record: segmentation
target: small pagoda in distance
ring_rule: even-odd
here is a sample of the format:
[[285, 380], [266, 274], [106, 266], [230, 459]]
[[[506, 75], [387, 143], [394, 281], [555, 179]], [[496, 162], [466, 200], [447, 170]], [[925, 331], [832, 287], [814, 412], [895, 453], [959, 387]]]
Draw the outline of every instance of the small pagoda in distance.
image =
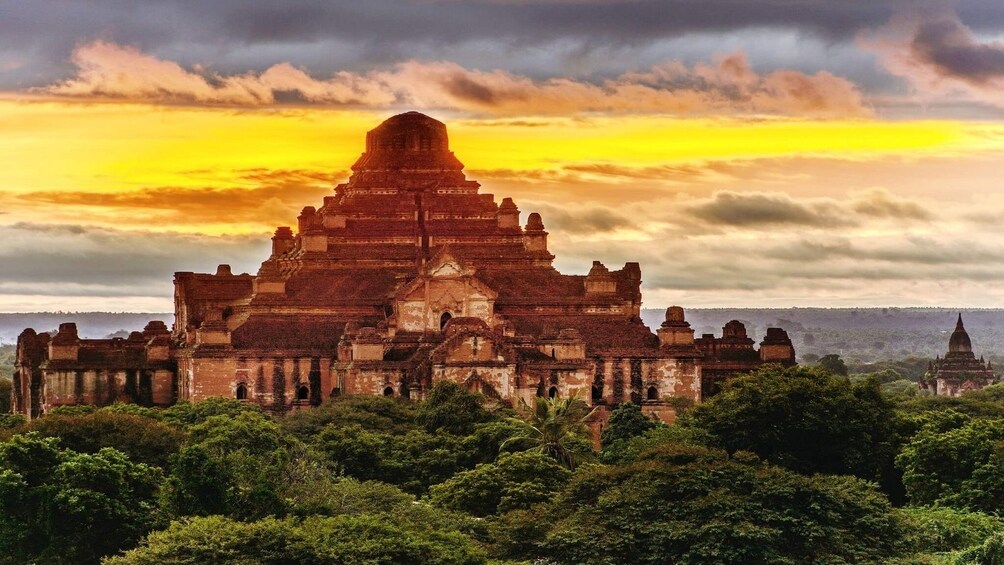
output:
[[930, 363], [924, 378], [918, 384], [921, 389], [936, 395], [957, 397], [966, 392], [981, 389], [995, 382], [995, 377], [991, 363], [984, 361], [982, 356], [977, 360], [973, 352], [971, 340], [965, 329], [960, 312], [956, 327], [949, 340], [949, 350], [943, 358], [938, 357]]

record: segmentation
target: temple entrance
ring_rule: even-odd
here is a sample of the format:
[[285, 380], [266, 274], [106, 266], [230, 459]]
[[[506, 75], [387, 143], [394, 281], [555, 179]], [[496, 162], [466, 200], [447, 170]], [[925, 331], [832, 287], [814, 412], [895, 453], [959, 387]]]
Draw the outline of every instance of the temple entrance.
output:
[[236, 400], [247, 400], [248, 395], [248, 391], [247, 387], [244, 383], [240, 383], [236, 389]]
[[302, 385], [297, 388], [296, 399], [300, 401], [305, 401], [309, 399], [309, 389], [306, 385]]
[[653, 386], [648, 388], [647, 393], [647, 400], [653, 401], [659, 399], [658, 394], [658, 389]]
[[393, 388], [388, 386], [384, 389], [383, 394], [385, 396], [390, 397], [394, 396], [394, 392]]
[[446, 324], [448, 323], [451, 318], [452, 320], [452, 314], [449, 312], [445, 312], [441, 315], [440, 322], [440, 330], [444, 329]]

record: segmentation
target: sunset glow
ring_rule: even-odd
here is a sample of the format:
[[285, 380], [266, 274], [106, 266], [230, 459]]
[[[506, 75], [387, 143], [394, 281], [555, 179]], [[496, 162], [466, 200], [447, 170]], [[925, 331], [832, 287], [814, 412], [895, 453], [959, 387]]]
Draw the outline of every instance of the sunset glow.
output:
[[[523, 213], [542, 212], [564, 270], [583, 272], [592, 258], [642, 261], [650, 306], [685, 300], [692, 305], [921, 304], [993, 305], [1004, 277], [1004, 246], [972, 236], [997, 229], [1004, 209], [998, 178], [1004, 155], [1003, 104], [991, 86], [1004, 79], [931, 59], [939, 45], [907, 42], [929, 20], [950, 31], [956, 48], [988, 53], [1004, 52], [989, 32], [997, 12], [974, 19], [962, 4], [957, 12], [853, 12], [860, 21], [850, 30], [787, 22], [777, 29], [802, 31], [802, 38], [764, 32], [752, 9], [723, 44], [718, 35], [665, 21], [662, 35], [636, 37], [634, 48], [596, 40], [595, 53], [575, 63], [561, 45], [585, 41], [580, 30], [555, 28], [550, 39], [527, 35], [525, 48], [499, 39], [533, 29], [485, 31], [482, 40], [512, 57], [487, 57], [466, 37], [432, 39], [412, 30], [398, 34], [416, 47], [383, 57], [359, 47], [354, 57], [318, 47], [352, 32], [336, 23], [317, 45], [269, 52], [265, 43], [219, 51], [134, 38], [127, 23], [115, 33], [95, 33], [86, 26], [67, 32], [72, 41], [43, 57], [0, 44], [0, 236], [14, 243], [3, 257], [15, 275], [0, 281], [0, 309], [29, 309], [58, 304], [116, 307], [115, 296], [138, 296], [153, 309], [169, 306], [171, 271], [209, 269], [210, 249], [231, 249], [234, 266], [254, 272], [274, 226], [293, 224], [301, 206], [319, 204], [363, 150], [365, 132], [393, 113], [418, 109], [448, 124], [453, 149], [484, 192], [515, 198]], [[606, 2], [530, 2], [517, 9], [492, 3], [451, 6], [457, 13], [564, 13], [574, 9], [583, 27], [593, 11], [612, 17]], [[112, 251], [136, 253], [137, 280], [108, 280], [117, 265]], [[93, 274], [64, 271], [59, 257], [71, 249], [92, 254]], [[45, 276], [18, 257], [24, 248], [52, 251]], [[164, 238], [155, 257], [142, 250], [151, 233]], [[933, 279], [943, 261], [951, 261], [953, 282]], [[615, 3], [627, 19], [649, 3]], [[560, 62], [537, 61], [532, 49], [555, 54]], [[411, 18], [425, 18], [421, 8], [405, 3]]]

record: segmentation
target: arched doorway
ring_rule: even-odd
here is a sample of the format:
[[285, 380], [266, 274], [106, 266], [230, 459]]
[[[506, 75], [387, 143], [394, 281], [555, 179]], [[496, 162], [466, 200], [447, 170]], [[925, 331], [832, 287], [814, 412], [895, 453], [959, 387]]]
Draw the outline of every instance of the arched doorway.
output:
[[243, 383], [239, 383], [236, 389], [235, 395], [237, 400], [247, 400], [248, 395], [248, 391], [247, 386]]
[[296, 395], [296, 399], [300, 401], [305, 401], [309, 399], [309, 388], [305, 385], [300, 385], [297, 389]]
[[394, 391], [392, 387], [389, 386], [384, 389], [383, 394], [385, 396], [390, 397], [394, 396]]
[[655, 386], [650, 386], [647, 391], [647, 400], [653, 401], [659, 399], [658, 390]]
[[445, 328], [445, 326], [453, 316], [450, 312], [443, 312], [440, 318], [440, 328], [441, 330]]

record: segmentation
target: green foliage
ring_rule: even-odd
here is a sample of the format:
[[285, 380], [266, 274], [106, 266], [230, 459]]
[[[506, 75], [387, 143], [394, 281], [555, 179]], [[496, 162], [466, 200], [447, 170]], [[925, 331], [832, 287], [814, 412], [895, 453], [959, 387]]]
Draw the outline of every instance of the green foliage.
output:
[[190, 427], [188, 444], [178, 455], [164, 488], [164, 504], [174, 516], [222, 514], [240, 519], [249, 520], [271, 515], [284, 515], [287, 509], [281, 494], [286, 485], [286, 472], [299, 451], [297, 442], [284, 434], [279, 425], [257, 411], [239, 411], [235, 416], [219, 415], [211, 416]]
[[16, 345], [12, 343], [7, 344], [0, 344], [0, 379], [11, 379], [13, 374], [14, 365], [16, 360]]
[[922, 428], [903, 449], [895, 461], [903, 471], [903, 481], [911, 502], [918, 505], [939, 504], [960, 508], [999, 513], [1004, 509], [1004, 420], [969, 419], [963, 425], [958, 425], [958, 420], [942, 418]]
[[8, 376], [0, 375], [0, 414], [5, 414], [10, 413], [12, 408], [11, 404], [12, 392], [12, 382]]
[[802, 473], [851, 474], [865, 479], [880, 480], [890, 476], [897, 443], [895, 415], [890, 404], [883, 398], [875, 380], [852, 385], [848, 379], [834, 376], [817, 369], [798, 367], [783, 369], [776, 366], [768, 366], [751, 374], [738, 377], [727, 384], [722, 392], [699, 406], [681, 420], [685, 425], [703, 430], [710, 436], [711, 444], [729, 451], [750, 451], [768, 461]]
[[[867, 376], [874, 376], [883, 384], [901, 379], [908, 380], [915, 383], [920, 380], [927, 371], [931, 358], [924, 356], [911, 356], [903, 358], [882, 360], [868, 364], [858, 363], [848, 365], [849, 373], [854, 376], [862, 375]], [[942, 349], [937, 353], [943, 353]]]
[[977, 417], [998, 418], [1004, 418], [1004, 383], [999, 383], [986, 387], [979, 391], [968, 392], [958, 397], [927, 395], [917, 396], [911, 400], [902, 401], [897, 404], [897, 409], [903, 413], [916, 414], [947, 411], [951, 410]]
[[1004, 532], [998, 532], [988, 538], [980, 545], [963, 552], [956, 559], [954, 565], [1004, 565]]
[[830, 374], [840, 376], [848, 376], [848, 368], [843, 360], [838, 354], [827, 354], [820, 358], [816, 364], [816, 367]]
[[25, 429], [47, 436], [59, 438], [63, 447], [79, 452], [94, 453], [105, 447], [114, 448], [126, 454], [134, 461], [165, 468], [170, 457], [179, 449], [183, 439], [183, 433], [154, 419], [139, 415], [144, 412], [110, 408], [79, 415], [74, 415], [60, 412], [31, 421]]
[[363, 482], [347, 477], [333, 478], [329, 475], [317, 474], [304, 481], [295, 481], [285, 493], [293, 500], [292, 511], [295, 515], [303, 517], [318, 515], [326, 516], [355, 515], [379, 511], [401, 516], [414, 508], [415, 497], [389, 484], [376, 481]]
[[496, 460], [500, 454], [513, 451], [515, 447], [510, 439], [522, 435], [525, 429], [523, 423], [509, 419], [476, 424], [472, 433], [461, 438], [461, 452], [464, 457], [466, 467], [470, 468], [479, 463], [486, 463]]
[[101, 557], [132, 546], [145, 534], [160, 523], [156, 507], [156, 495], [162, 476], [158, 468], [132, 462], [121, 452], [106, 447], [91, 455], [60, 449], [58, 439], [32, 434], [15, 436], [0, 447], [0, 562], [11, 563], [42, 562], [71, 563], [96, 563]]
[[463, 435], [470, 434], [476, 424], [483, 423], [491, 420], [492, 416], [483, 407], [484, 399], [482, 395], [467, 391], [455, 383], [448, 381], [441, 381], [432, 387], [425, 402], [421, 404], [418, 410], [416, 421], [431, 433], [441, 430], [457, 435]]
[[1004, 520], [999, 517], [977, 512], [973, 512], [943, 507], [906, 507], [896, 510], [908, 529], [905, 545], [920, 554], [929, 554], [949, 552], [968, 548], [980, 544], [994, 533], [1004, 530]]
[[0, 430], [11, 430], [25, 426], [27, 424], [27, 420], [24, 416], [20, 414], [5, 413], [0, 415]]
[[358, 425], [342, 426], [329, 425], [315, 439], [313, 446], [335, 469], [351, 477], [361, 480], [377, 480], [397, 485], [407, 492], [418, 494], [426, 492], [429, 486], [445, 480], [457, 472], [466, 468], [463, 455], [460, 451], [460, 440], [455, 436], [445, 433], [431, 434], [422, 430], [414, 430], [402, 435], [392, 435], [369, 431]]
[[261, 409], [258, 405], [229, 398], [211, 397], [195, 403], [180, 401], [162, 412], [164, 422], [175, 427], [186, 428], [199, 424], [214, 416], [224, 416], [232, 418], [246, 412], [261, 413]]
[[47, 410], [46, 415], [49, 416], [77, 416], [91, 414], [99, 410], [99, 406], [82, 404], [80, 405], [73, 405], [57, 406]]
[[551, 398], [535, 397], [532, 407], [522, 400], [520, 413], [524, 420], [512, 420], [523, 424], [524, 430], [522, 434], [510, 439], [505, 445], [521, 446], [528, 450], [534, 450], [553, 458], [569, 469], [573, 469], [583, 461], [591, 460], [594, 456], [589, 439], [589, 430], [587, 422], [593, 411], [582, 400], [575, 398]]
[[282, 564], [303, 562], [304, 555], [296, 554], [291, 546], [294, 527], [288, 522], [271, 518], [249, 523], [238, 522], [219, 516], [201, 517], [172, 523], [166, 530], [152, 533], [139, 547], [122, 556], [105, 560], [106, 565], [151, 565], [172, 564], [180, 565], [221, 564], [235, 565], [242, 564]]
[[475, 565], [487, 562], [483, 553], [466, 535], [456, 531], [419, 528], [407, 522], [394, 521], [388, 516], [365, 515], [353, 516], [344, 515], [335, 517], [313, 517], [302, 521], [267, 518], [256, 522], [244, 523], [217, 516], [190, 519], [174, 523], [165, 531], [153, 533], [140, 547], [122, 556], [107, 560], [107, 565], [216, 564], [330, 564], [426, 563], [434, 565]]
[[485, 516], [516, 509], [525, 509], [535, 504], [547, 501], [566, 484], [572, 474], [552, 458], [541, 453], [528, 453], [506, 454], [494, 463], [478, 465], [475, 469], [456, 474], [450, 480], [430, 488], [430, 500], [436, 505], [478, 516]]
[[878, 562], [897, 555], [903, 531], [884, 497], [869, 484], [851, 477], [805, 476], [761, 463], [752, 455], [730, 457], [724, 452], [700, 447], [665, 444], [646, 453], [641, 461], [617, 467], [594, 466], [580, 472], [551, 510], [558, 520], [538, 548], [558, 563], [803, 563], [808, 556], [819, 563], [851, 563]]
[[706, 446], [711, 443], [711, 438], [704, 430], [676, 425], [670, 426], [663, 425], [654, 427], [642, 435], [629, 440], [616, 442], [601, 452], [601, 460], [608, 464], [620, 464], [638, 461], [643, 454], [666, 443], [685, 445]]
[[601, 445], [604, 450], [608, 449], [617, 442], [623, 442], [644, 434], [661, 423], [643, 414], [639, 406], [632, 403], [622, 403], [613, 410], [607, 423], [601, 434]]
[[404, 433], [420, 427], [415, 421], [417, 409], [415, 404], [395, 398], [379, 396], [356, 395], [338, 397], [310, 410], [299, 410], [286, 415], [282, 420], [283, 429], [307, 442], [329, 425], [340, 426], [349, 426], [356, 425], [369, 431], [387, 433]]
[[98, 410], [105, 413], [126, 414], [143, 417], [160, 421], [164, 419], [164, 410], [156, 408], [146, 407], [137, 404], [129, 403], [118, 402], [101, 408]]

